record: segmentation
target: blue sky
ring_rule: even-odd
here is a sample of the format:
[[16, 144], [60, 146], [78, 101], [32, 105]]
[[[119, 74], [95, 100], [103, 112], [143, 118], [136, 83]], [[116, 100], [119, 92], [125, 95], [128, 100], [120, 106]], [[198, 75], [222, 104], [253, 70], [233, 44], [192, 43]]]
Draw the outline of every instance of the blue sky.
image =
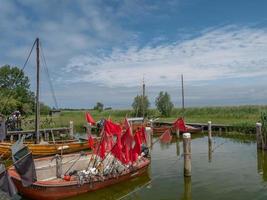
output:
[[[20, 1], [0, 0], [0, 66], [6, 64], [22, 67], [33, 42], [36, 37], [40, 38], [58, 101], [59, 107], [86, 108], [91, 107], [98, 101], [115, 108], [130, 108], [134, 96], [141, 93], [141, 84], [144, 76], [148, 94], [152, 107], [156, 96], [161, 90], [169, 92], [176, 107], [181, 105], [180, 75], [184, 74], [185, 86], [186, 106], [208, 106], [251, 104], [266, 104], [267, 92], [267, 0], [164, 0], [130, 0], [126, 1], [114, 0], [101, 1], [97, 0], [85, 1], [57, 0], [26, 0]], [[47, 77], [42, 72], [41, 100], [53, 107], [53, 103]], [[26, 74], [31, 78], [33, 91], [35, 88], [35, 75], [34, 57], [26, 68]]]

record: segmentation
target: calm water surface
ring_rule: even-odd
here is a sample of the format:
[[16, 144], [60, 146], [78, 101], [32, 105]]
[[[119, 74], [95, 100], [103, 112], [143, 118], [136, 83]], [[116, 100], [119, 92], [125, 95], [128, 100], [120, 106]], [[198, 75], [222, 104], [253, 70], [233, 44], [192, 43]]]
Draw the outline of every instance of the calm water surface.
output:
[[219, 136], [213, 137], [213, 142], [209, 149], [208, 139], [205, 135], [200, 134], [192, 137], [192, 177], [185, 179], [183, 175], [183, 167], [182, 142], [174, 138], [170, 144], [155, 143], [151, 152], [151, 165], [146, 175], [95, 192], [82, 195], [71, 198], [72, 200], [95, 199], [93, 200], [104, 199], [108, 200], [119, 199], [170, 199], [189, 200], [193, 199], [197, 200], [206, 199], [226, 199], [245, 200], [258, 199], [267, 200], [267, 153], [257, 152], [255, 141], [253, 136], [228, 136]]

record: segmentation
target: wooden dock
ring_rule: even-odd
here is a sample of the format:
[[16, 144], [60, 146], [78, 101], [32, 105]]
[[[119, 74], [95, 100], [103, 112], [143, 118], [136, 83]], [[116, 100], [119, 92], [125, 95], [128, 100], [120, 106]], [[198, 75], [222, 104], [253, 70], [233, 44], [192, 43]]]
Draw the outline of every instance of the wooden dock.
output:
[[[222, 124], [212, 124], [212, 129], [213, 131], [217, 131], [221, 132], [222, 131], [224, 132], [229, 131], [234, 129], [234, 126]], [[208, 131], [208, 123], [185, 123], [188, 125], [196, 127], [201, 127], [203, 131]]]
[[[54, 128], [40, 129], [39, 131], [40, 133], [46, 141], [49, 141], [49, 135], [51, 135], [53, 141], [55, 140], [55, 136], [57, 135], [64, 134], [68, 134], [72, 136], [73, 136], [73, 128], [71, 127], [60, 127], [58, 128]], [[7, 131], [7, 135], [10, 140], [10, 142], [14, 142], [13, 141], [22, 137], [22, 135], [31, 136], [29, 137], [34, 137], [35, 133], [35, 130], [27, 130], [23, 131]]]

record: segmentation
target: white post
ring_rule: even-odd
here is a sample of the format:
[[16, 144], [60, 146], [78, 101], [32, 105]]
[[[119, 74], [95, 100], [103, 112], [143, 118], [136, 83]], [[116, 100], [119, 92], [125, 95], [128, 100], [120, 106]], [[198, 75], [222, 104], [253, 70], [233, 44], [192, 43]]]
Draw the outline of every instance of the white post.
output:
[[256, 123], [256, 136], [257, 144], [257, 148], [259, 149], [263, 148], [262, 149], [264, 148], [264, 144], [262, 134], [262, 129], [261, 131], [262, 125], [261, 123]]
[[208, 137], [210, 143], [212, 140], [212, 128], [211, 121], [208, 121]]
[[183, 144], [184, 160], [184, 176], [189, 177], [191, 176], [191, 134], [189, 133], [184, 133], [183, 136]]
[[180, 136], [180, 132], [178, 127], [176, 130], [176, 135], [178, 139]]
[[149, 149], [152, 145], [152, 129], [150, 127], [146, 127], [145, 130], [147, 143], [147, 147], [149, 147]]
[[70, 121], [69, 124], [69, 134], [72, 139], [74, 135], [74, 126], [73, 121]]

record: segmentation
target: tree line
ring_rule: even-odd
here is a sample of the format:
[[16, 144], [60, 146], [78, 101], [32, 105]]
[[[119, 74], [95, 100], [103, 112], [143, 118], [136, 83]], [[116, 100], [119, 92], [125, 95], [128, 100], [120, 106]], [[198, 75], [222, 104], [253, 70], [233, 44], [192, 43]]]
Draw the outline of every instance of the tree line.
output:
[[[9, 115], [15, 111], [19, 111], [23, 114], [29, 115], [34, 113], [35, 107], [35, 97], [34, 93], [30, 89], [30, 83], [29, 79], [25, 74], [22, 69], [16, 67], [12, 67], [9, 65], [5, 65], [0, 68], [0, 113], [5, 115]], [[40, 103], [40, 108], [41, 114], [48, 114], [51, 108], [43, 103]]]
[[[29, 115], [34, 113], [35, 107], [35, 97], [34, 93], [30, 89], [30, 83], [29, 79], [22, 70], [17, 67], [12, 67], [9, 65], [5, 65], [0, 68], [0, 113], [8, 115], [17, 110], [24, 114]], [[167, 117], [171, 115], [171, 112], [174, 106], [171, 100], [170, 95], [166, 92], [161, 91], [155, 100], [155, 104], [157, 108], [161, 115]], [[135, 116], [147, 116], [150, 103], [147, 96], [137, 95], [134, 99], [132, 105], [133, 110]], [[48, 114], [51, 108], [43, 103], [40, 103], [41, 114]], [[93, 109], [102, 112], [104, 109], [104, 104], [100, 102], [97, 102]], [[105, 109], [112, 109], [110, 107]]]

